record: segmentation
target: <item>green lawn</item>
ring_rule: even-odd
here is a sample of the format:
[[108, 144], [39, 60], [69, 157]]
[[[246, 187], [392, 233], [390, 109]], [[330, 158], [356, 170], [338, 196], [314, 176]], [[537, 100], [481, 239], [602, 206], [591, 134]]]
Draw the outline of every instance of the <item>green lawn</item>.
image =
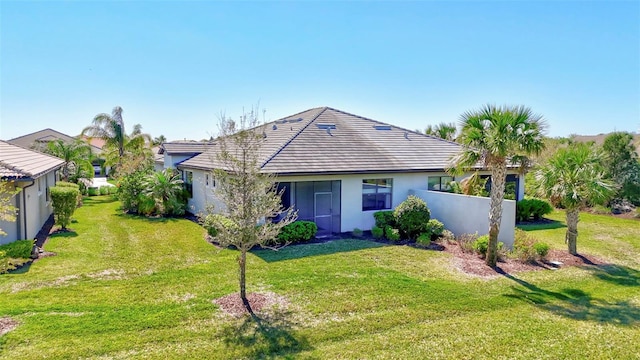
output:
[[[272, 292], [287, 297], [290, 306], [274, 311], [257, 326], [253, 323], [224, 316], [212, 300], [237, 290], [236, 252], [217, 249], [203, 241], [203, 228], [182, 219], [156, 220], [118, 214], [118, 203], [107, 197], [90, 197], [76, 213], [72, 233], [51, 238], [45, 248], [58, 256], [42, 259], [20, 273], [0, 276], [0, 316], [13, 316], [21, 325], [0, 338], [0, 357], [5, 359], [76, 358], [105, 359], [202, 358], [379, 358], [402, 359], [438, 358], [545, 359], [638, 359], [640, 345], [640, 222], [583, 214], [578, 243], [578, 250], [609, 260], [613, 265], [597, 268], [572, 268], [512, 274], [487, 281], [459, 273], [451, 264], [449, 254], [403, 246], [386, 246], [361, 240], [344, 240], [318, 245], [291, 246], [280, 251], [256, 251], [248, 257], [248, 291]], [[526, 228], [535, 236], [559, 248], [564, 248], [563, 212], [550, 215], [559, 222], [542, 229]]]

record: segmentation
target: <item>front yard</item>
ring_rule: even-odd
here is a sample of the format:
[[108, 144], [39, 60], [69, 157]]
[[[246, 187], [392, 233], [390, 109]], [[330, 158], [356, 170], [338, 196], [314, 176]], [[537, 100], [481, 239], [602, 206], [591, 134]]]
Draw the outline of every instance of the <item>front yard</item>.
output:
[[[248, 290], [274, 294], [281, 305], [264, 312], [259, 325], [224, 314], [213, 301], [237, 290], [236, 251], [218, 249], [204, 241], [202, 227], [183, 219], [149, 219], [118, 214], [118, 203], [107, 197], [92, 197], [77, 211], [71, 233], [53, 235], [44, 248], [58, 255], [41, 259], [17, 273], [0, 276], [0, 317], [17, 321], [18, 327], [0, 337], [0, 357], [8, 359], [73, 358], [112, 359], [174, 358], [178, 359], [235, 358], [464, 358], [633, 359], [640, 353], [640, 221], [583, 214], [577, 250], [605, 259], [611, 265], [575, 267], [498, 275], [489, 280], [459, 273], [447, 253], [402, 246], [390, 246], [363, 240], [345, 240], [288, 247], [278, 252], [256, 250], [248, 258]], [[560, 249], [564, 249], [562, 221], [545, 227], [527, 226], [530, 233]], [[563, 221], [563, 213], [555, 212], [550, 217]]]

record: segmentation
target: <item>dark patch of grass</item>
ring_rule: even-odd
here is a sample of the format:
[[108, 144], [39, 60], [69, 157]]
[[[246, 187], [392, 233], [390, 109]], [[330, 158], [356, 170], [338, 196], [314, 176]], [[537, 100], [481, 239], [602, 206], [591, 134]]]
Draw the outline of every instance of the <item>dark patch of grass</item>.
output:
[[381, 243], [364, 240], [337, 240], [324, 243], [310, 244], [302, 244], [290, 245], [279, 250], [263, 249], [256, 249], [251, 252], [266, 262], [272, 262], [289, 260], [315, 256], [328, 255], [361, 250], [366, 249], [382, 247], [387, 245]]

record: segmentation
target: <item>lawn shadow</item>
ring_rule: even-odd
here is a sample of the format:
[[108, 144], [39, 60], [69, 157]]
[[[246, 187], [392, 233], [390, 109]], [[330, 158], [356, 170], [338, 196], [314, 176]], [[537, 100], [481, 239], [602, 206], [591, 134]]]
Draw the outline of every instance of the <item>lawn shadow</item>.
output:
[[629, 301], [610, 302], [605, 300], [595, 298], [589, 294], [579, 289], [568, 288], [557, 292], [543, 289], [537, 286], [503, 271], [497, 267], [497, 272], [520, 285], [512, 286], [513, 294], [508, 294], [504, 296], [531, 303], [537, 307], [571, 319], [587, 321], [593, 321], [626, 326], [635, 326], [640, 325], [640, 308]]
[[560, 221], [547, 219], [542, 219], [541, 221], [533, 222], [520, 222], [516, 224], [517, 227], [525, 231], [548, 230], [563, 228], [566, 228], [566, 224]]
[[82, 204], [83, 208], [85, 206], [90, 207], [104, 204], [111, 203], [118, 201], [114, 196], [105, 195], [103, 196], [84, 196], [82, 201], [83, 205]]
[[286, 247], [277, 250], [265, 249], [261, 249], [253, 250], [252, 253], [267, 262], [274, 262], [301, 258], [315, 256], [335, 254], [338, 253], [356, 251], [365, 249], [383, 247], [389, 245], [366, 240], [333, 240], [327, 242], [319, 243], [290, 245]]
[[604, 264], [606, 265], [585, 266], [581, 266], [581, 268], [589, 272], [598, 279], [612, 283], [616, 285], [636, 287], [640, 286], [640, 271], [629, 267], [611, 264]]
[[115, 215], [124, 218], [129, 218], [144, 221], [151, 223], [160, 223], [175, 222], [181, 219], [185, 219], [182, 217], [170, 217], [152, 216], [148, 216], [136, 214], [123, 213], [121, 212]]
[[261, 317], [255, 314], [245, 316], [240, 320], [224, 327], [219, 335], [229, 349], [234, 353], [240, 352], [242, 358], [258, 358], [262, 359], [279, 358], [296, 358], [296, 354], [313, 349], [306, 337], [294, 333], [293, 328], [296, 324], [291, 321], [291, 312], [278, 310], [273, 313]]
[[74, 231], [70, 229], [68, 229], [63, 231], [61, 230], [57, 230], [53, 232], [49, 235], [49, 238], [53, 239], [54, 238], [73, 238], [78, 236], [77, 232]]

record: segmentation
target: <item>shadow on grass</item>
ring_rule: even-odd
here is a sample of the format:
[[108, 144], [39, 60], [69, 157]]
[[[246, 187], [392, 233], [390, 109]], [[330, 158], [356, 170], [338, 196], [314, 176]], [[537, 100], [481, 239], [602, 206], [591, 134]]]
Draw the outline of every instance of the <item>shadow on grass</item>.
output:
[[588, 271], [595, 277], [599, 279], [616, 285], [636, 287], [640, 287], [640, 271], [629, 267], [610, 264], [605, 265], [589, 266], [582, 266], [581, 268]]
[[640, 308], [629, 301], [610, 302], [592, 297], [590, 294], [578, 289], [567, 288], [557, 292], [543, 289], [524, 280], [520, 279], [497, 268], [497, 272], [521, 286], [511, 286], [514, 293], [505, 295], [507, 297], [513, 298], [531, 303], [542, 309], [550, 311], [556, 314], [576, 320], [601, 322], [627, 326], [635, 326], [640, 325]]
[[295, 358], [297, 353], [314, 349], [310, 345], [308, 340], [303, 336], [294, 334], [293, 329], [294, 323], [290, 321], [290, 312], [282, 312], [278, 311], [268, 316], [260, 317], [254, 314], [253, 316], [246, 316], [240, 320], [223, 328], [219, 336], [232, 353], [241, 353], [237, 356], [244, 358], [258, 358], [262, 359], [277, 358]]
[[562, 228], [566, 228], [566, 224], [560, 221], [546, 219], [542, 219], [544, 220], [539, 222], [524, 223], [520, 223], [516, 224], [517, 227], [525, 231], [546, 230], [557, 229]]
[[74, 231], [70, 229], [68, 229], [64, 231], [60, 230], [57, 230], [53, 232], [49, 235], [49, 238], [53, 239], [54, 238], [73, 238], [78, 236], [78, 234]]
[[162, 223], [175, 222], [181, 219], [185, 219], [182, 217], [169, 217], [151, 216], [147, 216], [136, 214], [130, 214], [119, 212], [116, 216], [123, 218], [135, 219], [141, 221], [145, 221], [151, 223]]
[[83, 207], [85, 206], [90, 207], [104, 204], [111, 203], [118, 201], [114, 196], [109, 195], [105, 195], [103, 196], [87, 196], [83, 197]]
[[253, 250], [252, 253], [267, 262], [274, 262], [302, 258], [307, 257], [333, 254], [387, 246], [386, 244], [364, 240], [334, 240], [329, 242], [321, 243], [290, 245], [286, 247], [276, 250], [265, 249]]

